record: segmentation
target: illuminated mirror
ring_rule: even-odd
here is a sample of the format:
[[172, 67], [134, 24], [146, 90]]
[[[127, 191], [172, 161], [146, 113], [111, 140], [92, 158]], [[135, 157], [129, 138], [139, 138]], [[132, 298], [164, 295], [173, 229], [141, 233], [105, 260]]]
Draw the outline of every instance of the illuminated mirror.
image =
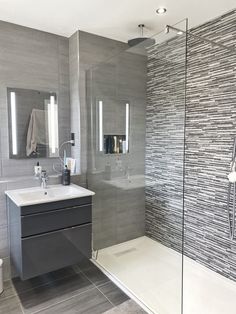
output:
[[17, 159], [24, 158], [39, 158], [58, 157], [59, 138], [58, 137], [58, 110], [57, 97], [56, 93], [51, 93], [43, 91], [15, 88], [7, 88], [8, 114], [9, 136], [9, 157]]
[[119, 101], [112, 99], [99, 99], [97, 102], [97, 127], [98, 151], [105, 154], [125, 154], [129, 152], [130, 120], [130, 103], [126, 101]]

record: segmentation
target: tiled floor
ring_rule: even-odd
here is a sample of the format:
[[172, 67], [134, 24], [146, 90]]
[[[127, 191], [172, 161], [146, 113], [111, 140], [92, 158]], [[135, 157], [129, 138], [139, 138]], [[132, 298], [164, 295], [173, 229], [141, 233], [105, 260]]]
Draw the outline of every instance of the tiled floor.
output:
[[71, 268], [62, 269], [54, 272], [25, 281], [21, 281], [17, 278], [12, 283], [11, 281], [5, 282], [4, 292], [0, 296], [0, 314], [30, 314], [34, 313], [47, 314], [76, 314], [99, 314], [103, 313], [110, 314], [128, 313], [133, 314], [145, 313], [140, 307], [125, 294], [93, 264], [89, 261], [85, 261]]

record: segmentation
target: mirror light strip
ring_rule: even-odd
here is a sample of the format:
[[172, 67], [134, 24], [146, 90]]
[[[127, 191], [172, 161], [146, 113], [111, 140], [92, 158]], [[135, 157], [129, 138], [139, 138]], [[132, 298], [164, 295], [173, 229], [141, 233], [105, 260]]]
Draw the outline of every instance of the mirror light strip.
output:
[[51, 150], [52, 154], [55, 154], [56, 150], [55, 135], [55, 131], [56, 127], [55, 122], [55, 98], [54, 96], [50, 96], [50, 116], [51, 124], [50, 122], [51, 132]]
[[126, 152], [130, 151], [129, 150], [129, 124], [130, 120], [129, 122], [130, 107], [129, 103], [126, 103], [126, 143], [125, 141], [126, 147]]
[[18, 151], [17, 144], [17, 133], [16, 116], [16, 97], [15, 92], [10, 92], [11, 111], [11, 119], [12, 137], [12, 153], [13, 155], [17, 155]]
[[99, 151], [103, 152], [103, 102], [101, 101], [99, 101]]
[[58, 152], [59, 141], [58, 140], [58, 106], [55, 101], [56, 101], [56, 99], [54, 95], [52, 95], [51, 94], [49, 103], [47, 104], [48, 112], [48, 131], [49, 151], [49, 156], [51, 157], [56, 156], [56, 155]]

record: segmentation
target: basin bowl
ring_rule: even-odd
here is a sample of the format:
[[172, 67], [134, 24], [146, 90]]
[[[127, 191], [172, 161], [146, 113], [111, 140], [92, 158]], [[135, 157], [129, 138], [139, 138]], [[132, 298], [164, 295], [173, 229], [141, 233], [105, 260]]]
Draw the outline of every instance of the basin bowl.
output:
[[95, 193], [89, 190], [79, 186], [72, 184], [68, 186], [58, 185], [53, 185], [49, 186], [45, 189], [38, 187], [6, 191], [5, 194], [18, 206], [26, 206], [36, 204], [51, 202], [59, 201], [63, 200], [83, 197], [90, 196], [94, 195]]

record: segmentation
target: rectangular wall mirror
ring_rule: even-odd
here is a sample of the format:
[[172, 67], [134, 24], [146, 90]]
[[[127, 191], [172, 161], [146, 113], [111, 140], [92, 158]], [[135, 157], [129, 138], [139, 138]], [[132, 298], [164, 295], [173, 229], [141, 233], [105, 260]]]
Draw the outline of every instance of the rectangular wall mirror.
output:
[[59, 155], [58, 151], [59, 147], [58, 128], [58, 110], [57, 97], [56, 93], [51, 93], [44, 91], [16, 88], [7, 88], [8, 115], [9, 137], [9, 157], [14, 159], [27, 158], [39, 158], [58, 157]]
[[98, 151], [107, 154], [127, 154], [129, 151], [129, 140], [130, 118], [130, 103], [127, 101], [123, 101], [115, 99], [105, 99], [97, 101], [97, 112], [98, 120], [97, 118], [98, 132]]

